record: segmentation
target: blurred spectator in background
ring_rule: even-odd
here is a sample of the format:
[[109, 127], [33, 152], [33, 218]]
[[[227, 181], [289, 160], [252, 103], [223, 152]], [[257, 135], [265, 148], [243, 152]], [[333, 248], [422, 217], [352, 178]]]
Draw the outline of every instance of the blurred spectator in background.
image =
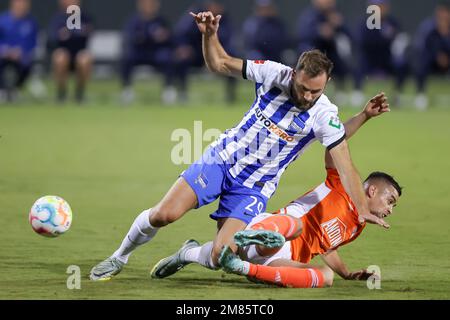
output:
[[448, 74], [450, 70], [450, 2], [442, 2], [437, 5], [433, 17], [427, 19], [420, 25], [416, 39], [416, 57], [415, 61], [416, 69], [416, 77], [418, 93], [415, 102], [416, 108], [421, 109], [426, 109], [428, 105], [428, 100], [425, 94], [425, 84], [427, 76], [432, 73]]
[[202, 44], [202, 39], [201, 34], [195, 24], [195, 23], [188, 13], [189, 11], [198, 12], [204, 9], [198, 4], [193, 4], [187, 11], [183, 13], [180, 19], [176, 24], [174, 30], [175, 47], [174, 56], [175, 74], [179, 91], [179, 98], [181, 102], [187, 102], [187, 81], [188, 73], [191, 68], [198, 68], [203, 67]]
[[10, 9], [0, 15], [0, 102], [14, 100], [17, 92], [16, 89], [21, 88], [30, 73], [33, 59], [33, 55], [37, 42], [37, 37], [38, 29], [36, 21], [30, 14], [30, 10], [31, 4], [30, 0], [10, 0]]
[[[220, 21], [219, 37], [225, 50], [231, 54], [235, 52], [234, 47], [234, 42], [232, 25], [223, 5], [218, 1], [204, 1], [193, 5], [184, 13], [174, 28], [175, 41], [176, 45], [174, 55], [175, 75], [178, 82], [179, 96], [180, 102], [187, 102], [187, 79], [189, 71], [193, 68], [201, 68], [205, 65], [202, 50], [202, 36], [195, 22], [189, 14], [189, 11], [195, 12], [210, 11], [215, 15], [219, 14], [223, 16]], [[229, 77], [226, 80], [226, 100], [230, 102], [234, 101], [236, 97], [236, 79]]]
[[246, 58], [254, 60], [262, 60], [283, 61], [282, 57], [283, 51], [287, 48], [289, 40], [288, 41], [287, 31], [274, 3], [270, 0], [256, 0], [255, 5], [254, 14], [245, 20], [243, 27], [243, 34], [246, 53]]
[[122, 97], [122, 102], [126, 104], [131, 102], [134, 98], [134, 94], [131, 87], [132, 81], [132, 73], [134, 68], [139, 65], [147, 65], [153, 67], [164, 76], [164, 87], [162, 95], [162, 99], [164, 103], [174, 103], [175, 90], [172, 86], [173, 79], [172, 54], [172, 34], [168, 23], [160, 14], [160, 0], [137, 0], [137, 12], [127, 21], [124, 31], [123, 54], [121, 68], [121, 79], [123, 88]]
[[66, 11], [69, 6], [74, 5], [80, 6], [80, 0], [59, 0], [60, 11], [51, 19], [48, 32], [48, 46], [51, 52], [52, 66], [56, 82], [57, 90], [57, 101], [64, 102], [67, 97], [67, 83], [70, 72], [74, 72], [76, 77], [75, 100], [79, 103], [83, 102], [85, 89], [87, 83], [90, 77], [92, 66], [92, 56], [87, 50], [88, 40], [93, 31], [93, 24], [91, 19], [82, 8], [81, 13], [81, 29], [75, 29], [69, 30], [67, 27], [67, 21], [70, 15]]
[[[335, 84], [337, 88], [341, 90], [344, 85], [345, 76], [349, 73], [349, 67], [345, 61], [351, 55], [350, 36], [350, 32], [344, 23], [343, 15], [338, 11], [335, 0], [312, 0], [311, 5], [301, 13], [298, 19], [296, 30], [298, 45], [297, 46], [299, 53], [313, 49], [318, 49], [326, 53], [329, 58], [334, 63], [334, 67], [332, 76], [336, 78]], [[342, 100], [342, 97], [336, 96], [337, 101]]]
[[351, 101], [352, 105], [357, 106], [364, 102], [365, 98], [362, 92], [363, 84], [366, 77], [370, 74], [391, 75], [395, 77], [397, 93], [396, 102], [399, 103], [400, 94], [402, 90], [407, 75], [408, 69], [407, 61], [405, 53], [409, 40], [407, 35], [402, 32], [400, 25], [396, 19], [390, 14], [390, 4], [388, 0], [370, 0], [368, 5], [377, 5], [380, 10], [380, 14], [381, 18], [380, 23], [381, 29], [369, 29], [367, 25], [367, 16], [359, 23], [355, 31], [355, 43], [357, 59], [358, 63], [355, 69], [355, 89]]

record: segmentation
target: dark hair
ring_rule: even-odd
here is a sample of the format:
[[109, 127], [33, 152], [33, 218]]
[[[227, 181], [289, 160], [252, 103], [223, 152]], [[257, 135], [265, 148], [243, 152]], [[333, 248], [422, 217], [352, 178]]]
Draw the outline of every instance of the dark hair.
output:
[[374, 172], [373, 172], [368, 176], [364, 182], [366, 182], [370, 180], [379, 180], [377, 179], [383, 180], [388, 183], [392, 185], [397, 191], [400, 197], [402, 194], [402, 188], [398, 183], [392, 176], [388, 174], [383, 172], [376, 171]]
[[327, 73], [327, 77], [329, 77], [334, 66], [332, 61], [323, 53], [319, 50], [315, 49], [315, 50], [306, 51], [301, 54], [299, 58], [295, 69], [298, 71], [303, 70], [307, 75], [311, 77], [315, 77], [319, 75], [323, 72]]

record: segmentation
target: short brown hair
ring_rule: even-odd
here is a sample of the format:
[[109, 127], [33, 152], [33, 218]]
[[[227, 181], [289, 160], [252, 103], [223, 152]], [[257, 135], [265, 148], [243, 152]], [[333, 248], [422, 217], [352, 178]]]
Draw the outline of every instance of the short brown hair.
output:
[[323, 53], [319, 50], [315, 49], [315, 50], [306, 51], [301, 54], [298, 60], [296, 67], [296, 71], [300, 71], [302, 70], [310, 77], [315, 77], [319, 75], [323, 72], [327, 73], [327, 77], [329, 77], [331, 73], [334, 65], [332, 61]]

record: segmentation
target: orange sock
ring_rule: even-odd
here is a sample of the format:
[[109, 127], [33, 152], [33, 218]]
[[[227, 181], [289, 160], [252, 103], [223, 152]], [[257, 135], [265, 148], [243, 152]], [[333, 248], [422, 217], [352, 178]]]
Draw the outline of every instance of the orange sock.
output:
[[299, 225], [296, 219], [288, 215], [274, 215], [267, 218], [253, 225], [251, 228], [255, 230], [263, 229], [277, 232], [283, 235], [287, 240], [291, 237], [298, 232]]
[[311, 268], [305, 269], [290, 267], [275, 267], [260, 265], [250, 264], [250, 269], [247, 276], [270, 283], [285, 287], [302, 288], [316, 288], [323, 287], [324, 283], [324, 278], [322, 273], [320, 270]]

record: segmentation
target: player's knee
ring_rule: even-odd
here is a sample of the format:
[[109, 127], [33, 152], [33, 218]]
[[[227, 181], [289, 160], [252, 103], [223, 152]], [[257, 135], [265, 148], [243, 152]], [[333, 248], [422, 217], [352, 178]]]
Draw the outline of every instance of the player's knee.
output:
[[323, 267], [318, 270], [322, 273], [324, 281], [323, 283], [323, 287], [331, 287], [333, 283], [334, 277], [334, 272], [329, 268], [327, 267]]
[[78, 67], [84, 68], [88, 68], [91, 66], [92, 62], [92, 56], [87, 52], [81, 52], [79, 53], [78, 54], [76, 58], [77, 66]]
[[53, 64], [57, 67], [63, 67], [68, 66], [70, 58], [69, 53], [68, 54], [67, 50], [63, 49], [59, 48], [61, 49], [56, 49], [53, 54], [52, 57]]
[[150, 218], [150, 222], [152, 226], [157, 227], [162, 227], [174, 222], [178, 219], [181, 215], [179, 211], [176, 207], [162, 204], [159, 204], [153, 208], [152, 209], [152, 213]]

